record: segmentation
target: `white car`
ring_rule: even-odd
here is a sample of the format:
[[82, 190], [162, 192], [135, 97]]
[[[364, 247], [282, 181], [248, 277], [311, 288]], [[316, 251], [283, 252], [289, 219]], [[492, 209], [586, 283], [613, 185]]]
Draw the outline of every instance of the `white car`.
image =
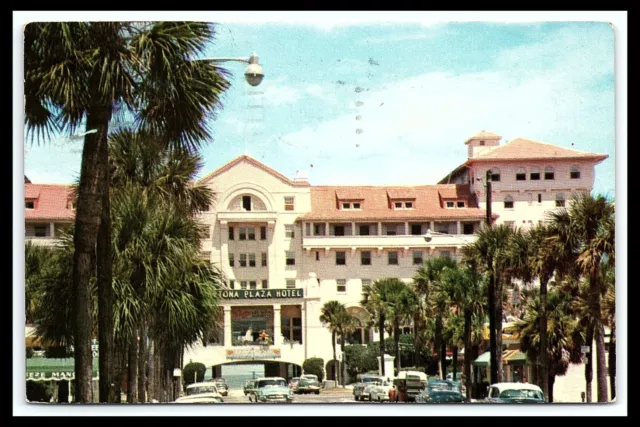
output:
[[175, 400], [174, 403], [223, 403], [224, 401], [215, 384], [211, 382], [202, 382], [188, 385], [186, 391], [186, 395]]
[[496, 403], [524, 403], [528, 404], [533, 403], [545, 403], [544, 393], [540, 387], [536, 385], [527, 383], [495, 383], [490, 386], [488, 395], [486, 399], [487, 402]]
[[377, 402], [388, 400], [390, 399], [389, 394], [390, 391], [394, 386], [391, 380], [388, 378], [381, 382], [375, 383], [369, 389], [369, 393], [370, 401], [379, 401]]

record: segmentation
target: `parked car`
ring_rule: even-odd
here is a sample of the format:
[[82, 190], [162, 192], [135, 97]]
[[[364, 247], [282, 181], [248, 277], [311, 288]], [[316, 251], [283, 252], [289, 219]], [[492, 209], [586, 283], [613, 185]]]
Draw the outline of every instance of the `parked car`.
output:
[[466, 396], [462, 393], [460, 385], [458, 382], [433, 378], [428, 381], [425, 390], [416, 397], [416, 402], [421, 403], [463, 403], [467, 402]]
[[392, 381], [388, 377], [380, 382], [374, 383], [369, 387], [367, 387], [369, 394], [369, 399], [372, 401], [383, 401], [390, 400], [390, 391], [394, 386]]
[[251, 379], [252, 380], [245, 380], [243, 386], [243, 391], [245, 395], [250, 395], [252, 394], [254, 390], [254, 386], [255, 380]]
[[297, 384], [295, 392], [299, 394], [306, 394], [310, 393], [319, 394], [320, 392], [320, 384], [315, 375], [304, 375], [300, 377], [300, 378]]
[[293, 399], [293, 391], [288, 386], [285, 379], [280, 377], [267, 377], [263, 378], [260, 378], [255, 381], [255, 388], [253, 394], [255, 402], [266, 403], [274, 403], [278, 402], [283, 403], [291, 403]]
[[544, 394], [539, 386], [527, 383], [495, 383], [490, 386], [486, 401], [493, 403], [545, 403]]
[[229, 388], [227, 383], [225, 379], [223, 378], [216, 378], [209, 380], [214, 383], [218, 389], [219, 393], [223, 396], [228, 396], [228, 392]]
[[358, 382], [354, 384], [353, 389], [354, 400], [358, 401], [361, 400], [367, 399], [371, 400], [371, 390], [373, 386], [383, 383], [383, 377], [379, 375], [371, 374], [363, 374], [357, 376]]
[[201, 382], [188, 385], [186, 391], [186, 395], [175, 400], [175, 403], [220, 403], [224, 402], [222, 395], [218, 391], [216, 384], [209, 382]]
[[299, 381], [300, 381], [300, 377], [294, 377], [289, 380], [289, 388], [295, 393], [297, 393], [297, 389]]

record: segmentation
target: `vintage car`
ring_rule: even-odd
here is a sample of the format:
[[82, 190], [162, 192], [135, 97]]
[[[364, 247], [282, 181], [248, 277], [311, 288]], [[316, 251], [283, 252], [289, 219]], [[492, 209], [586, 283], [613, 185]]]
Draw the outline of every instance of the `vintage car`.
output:
[[218, 388], [218, 392], [223, 396], [228, 396], [228, 392], [229, 388], [227, 383], [225, 379], [223, 378], [215, 378], [210, 380], [210, 382], [212, 382], [217, 385], [215, 386]]
[[295, 393], [297, 392], [297, 387], [300, 380], [300, 377], [294, 377], [289, 380], [289, 386], [291, 390]]
[[186, 395], [175, 400], [175, 403], [220, 403], [224, 402], [223, 398], [219, 392], [216, 384], [209, 382], [201, 382], [188, 385], [186, 389]]
[[300, 377], [294, 392], [300, 394], [306, 394], [310, 393], [319, 394], [320, 392], [320, 384], [317, 378], [317, 376], [313, 375], [303, 375]]
[[375, 383], [368, 388], [369, 392], [369, 399], [372, 401], [383, 401], [390, 400], [390, 392], [393, 387], [393, 382], [388, 378], [382, 380], [382, 382]]
[[394, 379], [394, 387], [391, 394], [390, 400], [409, 402], [415, 401], [416, 397], [426, 389], [427, 385], [427, 376], [425, 373], [418, 371], [401, 371], [396, 379]]
[[252, 380], [245, 380], [243, 386], [243, 391], [245, 395], [250, 395], [252, 394], [254, 390], [254, 386], [255, 380], [251, 379]]
[[263, 378], [258, 378], [255, 382], [255, 389], [253, 393], [254, 399], [255, 402], [264, 403], [291, 403], [293, 399], [293, 391], [289, 388], [285, 379], [280, 377], [267, 377]]
[[527, 404], [532, 403], [545, 403], [544, 393], [537, 385], [526, 383], [494, 383], [489, 388], [488, 395], [485, 401], [492, 403], [523, 403]]
[[353, 390], [354, 400], [358, 401], [367, 399], [371, 401], [371, 390], [373, 386], [383, 383], [383, 377], [379, 375], [371, 374], [363, 374], [357, 376], [358, 382], [353, 385]]
[[445, 403], [463, 403], [467, 402], [466, 397], [456, 388], [449, 389], [439, 388], [435, 388], [433, 389], [427, 389], [417, 396], [416, 395], [415, 401], [419, 403], [434, 403], [438, 404]]

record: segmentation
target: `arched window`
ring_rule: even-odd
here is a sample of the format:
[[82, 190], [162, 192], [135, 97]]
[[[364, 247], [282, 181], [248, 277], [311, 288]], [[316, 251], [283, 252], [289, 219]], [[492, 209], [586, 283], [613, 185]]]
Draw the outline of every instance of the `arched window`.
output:
[[554, 168], [549, 166], [545, 168], [544, 179], [547, 180], [554, 180]]
[[488, 171], [490, 175], [492, 183], [493, 182], [499, 182], [500, 180], [500, 170], [496, 168], [493, 168]]
[[540, 180], [540, 172], [539, 168], [535, 167], [531, 169], [530, 176], [530, 180]]
[[516, 171], [516, 180], [519, 181], [525, 181], [526, 179], [526, 172], [524, 168], [518, 168]]
[[350, 344], [368, 344], [371, 340], [371, 332], [367, 325], [369, 321], [369, 316], [363, 308], [359, 307], [348, 307], [347, 310], [356, 320], [357, 327], [353, 331], [350, 336], [346, 337], [346, 341]]
[[507, 209], [513, 209], [514, 207], [514, 203], [513, 198], [509, 195], [507, 195], [504, 199], [504, 208]]
[[556, 196], [556, 207], [564, 207], [565, 205], [565, 198], [563, 193], [557, 193]]
[[571, 167], [570, 172], [570, 179], [580, 179], [580, 171], [579, 167], [574, 165], [574, 166]]

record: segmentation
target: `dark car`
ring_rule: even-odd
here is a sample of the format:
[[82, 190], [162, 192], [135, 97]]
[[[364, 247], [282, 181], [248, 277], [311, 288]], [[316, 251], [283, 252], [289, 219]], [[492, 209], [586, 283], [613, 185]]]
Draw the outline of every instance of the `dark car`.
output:
[[431, 403], [435, 404], [452, 403], [466, 403], [467, 401], [466, 397], [456, 389], [452, 389], [448, 390], [435, 388], [436, 389], [428, 389], [416, 397], [416, 402], [421, 403]]
[[227, 396], [229, 388], [227, 383], [225, 379], [223, 378], [215, 378], [210, 380], [212, 382], [216, 385], [217, 388], [219, 393], [223, 396]]
[[304, 375], [300, 377], [300, 378], [295, 388], [295, 392], [299, 394], [306, 394], [310, 393], [319, 394], [320, 392], [320, 384], [315, 375], [311, 376], [312, 375]]

